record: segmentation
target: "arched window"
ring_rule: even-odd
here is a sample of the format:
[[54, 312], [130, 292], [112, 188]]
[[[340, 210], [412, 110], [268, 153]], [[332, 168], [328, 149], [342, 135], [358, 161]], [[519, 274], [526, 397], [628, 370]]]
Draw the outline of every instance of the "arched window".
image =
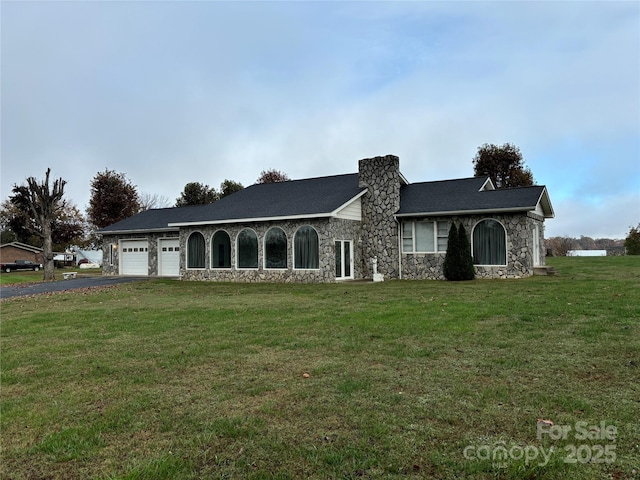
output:
[[212, 238], [211, 247], [211, 268], [231, 268], [231, 248], [229, 235], [223, 229], [216, 232]]
[[319, 246], [318, 235], [315, 229], [310, 226], [302, 226], [296, 232], [294, 238], [294, 265], [296, 269], [319, 269]]
[[485, 219], [476, 224], [473, 233], [473, 256], [474, 264], [479, 265], [498, 265], [502, 266], [506, 265], [506, 233], [502, 224], [496, 220], [490, 219]]
[[187, 268], [205, 268], [205, 239], [201, 232], [194, 232], [188, 237], [187, 248]]
[[265, 268], [270, 269], [283, 269], [287, 268], [287, 240], [285, 232], [281, 228], [273, 227], [267, 231], [264, 242]]
[[238, 268], [258, 268], [258, 242], [256, 233], [251, 229], [246, 228], [242, 230], [238, 235], [237, 240], [237, 264]]

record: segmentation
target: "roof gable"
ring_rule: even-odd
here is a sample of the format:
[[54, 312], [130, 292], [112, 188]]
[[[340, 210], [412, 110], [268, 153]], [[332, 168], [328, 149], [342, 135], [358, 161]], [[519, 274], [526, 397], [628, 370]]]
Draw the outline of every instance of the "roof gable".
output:
[[20, 242], [14, 241], [16, 242], [12, 242], [0, 245], [0, 248], [11, 247], [17, 248], [20, 249], [34, 253], [42, 253], [43, 249], [39, 247], [37, 247]]

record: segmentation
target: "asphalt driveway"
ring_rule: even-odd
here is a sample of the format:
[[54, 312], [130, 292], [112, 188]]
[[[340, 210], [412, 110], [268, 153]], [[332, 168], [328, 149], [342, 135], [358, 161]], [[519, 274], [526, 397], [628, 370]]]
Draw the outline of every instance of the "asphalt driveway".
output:
[[22, 296], [64, 291], [94, 287], [107, 286], [137, 281], [143, 281], [149, 279], [146, 277], [125, 277], [103, 276], [97, 276], [50, 282], [45, 282], [25, 284], [6, 285], [0, 287], [0, 299]]

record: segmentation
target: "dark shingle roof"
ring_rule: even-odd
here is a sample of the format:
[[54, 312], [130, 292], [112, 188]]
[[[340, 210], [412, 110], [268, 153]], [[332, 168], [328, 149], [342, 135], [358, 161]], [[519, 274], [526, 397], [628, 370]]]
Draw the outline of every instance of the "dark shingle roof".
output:
[[[329, 215], [364, 191], [358, 187], [358, 173], [306, 179], [267, 184], [253, 185], [209, 205], [149, 210], [102, 229], [98, 233], [118, 233], [144, 231], [159, 231], [176, 230], [181, 225], [231, 222], [235, 221], [314, 217]], [[487, 177], [472, 177], [462, 179], [417, 183], [402, 186], [399, 216], [426, 214], [459, 214], [489, 211], [533, 211], [541, 201], [546, 216], [554, 216], [545, 186], [538, 186], [493, 190], [481, 190], [487, 181]]]
[[340, 175], [274, 183], [253, 185], [208, 205], [161, 209], [154, 209], [146, 211], [99, 230], [99, 233], [107, 233], [164, 230], [177, 230], [177, 225], [193, 223], [210, 223], [248, 219], [259, 219], [301, 216], [315, 216], [328, 215], [358, 195], [363, 190], [358, 187], [358, 174]]
[[230, 221], [245, 219], [259, 219], [304, 216], [317, 216], [329, 214], [354, 198], [363, 190], [358, 187], [358, 173], [265, 184], [259, 184], [253, 185], [198, 210], [191, 211], [181, 219], [170, 223], [197, 223]]
[[[547, 189], [543, 186], [536, 186], [491, 190], [480, 190], [486, 182], [488, 177], [472, 177], [462, 179], [417, 183], [408, 185], [401, 188], [401, 205], [397, 215], [428, 214], [465, 213], [488, 211], [527, 211], [535, 209]], [[552, 211], [545, 212], [552, 216]]]
[[158, 209], [150, 209], [99, 230], [98, 233], [116, 233], [142, 231], [154, 231], [179, 230], [176, 228], [169, 228], [168, 223], [177, 222], [189, 215], [191, 210], [196, 210], [204, 208], [206, 206], [187, 206], [185, 207], [178, 207]]

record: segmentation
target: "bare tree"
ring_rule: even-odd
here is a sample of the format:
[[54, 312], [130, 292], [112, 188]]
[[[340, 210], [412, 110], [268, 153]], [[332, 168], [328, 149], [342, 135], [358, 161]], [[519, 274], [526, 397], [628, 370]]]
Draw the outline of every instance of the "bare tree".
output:
[[170, 201], [168, 197], [157, 194], [143, 193], [139, 195], [140, 209], [142, 211], [153, 209], [167, 208], [172, 206]]
[[49, 186], [50, 169], [48, 167], [44, 181], [40, 182], [33, 177], [27, 177], [27, 186], [15, 186], [13, 190], [16, 194], [24, 193], [30, 212], [39, 228], [36, 232], [43, 240], [44, 274], [43, 281], [52, 281], [54, 278], [54, 270], [52, 236], [53, 225], [58, 215], [65, 207], [66, 203], [62, 198], [64, 194], [64, 188], [66, 181], [60, 178], [54, 181], [51, 189]]
[[576, 243], [575, 239], [568, 237], [552, 237], [545, 240], [546, 248], [551, 250], [554, 256], [566, 256], [568, 252], [573, 249]]

